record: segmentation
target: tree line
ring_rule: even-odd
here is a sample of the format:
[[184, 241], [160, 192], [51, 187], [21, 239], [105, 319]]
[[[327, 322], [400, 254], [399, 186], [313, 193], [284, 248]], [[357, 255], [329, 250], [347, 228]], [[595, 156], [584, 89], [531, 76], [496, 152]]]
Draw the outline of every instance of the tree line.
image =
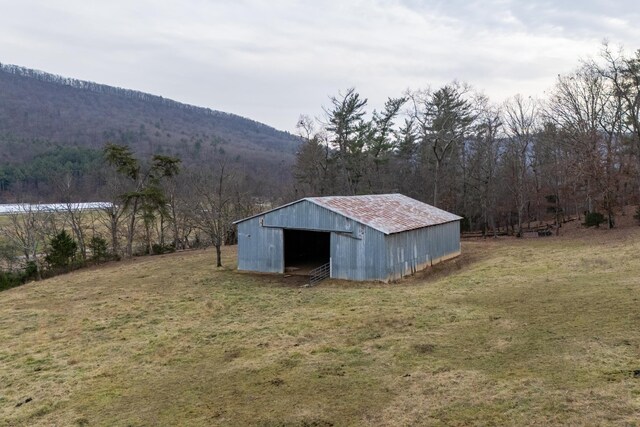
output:
[[[163, 97], [135, 90], [128, 89], [77, 79], [62, 76], [11, 64], [4, 64], [0, 63], [0, 71], [13, 75], [23, 77], [28, 77], [42, 82], [68, 86], [72, 88], [103, 94], [109, 94], [131, 99], [164, 105], [174, 108], [182, 109], [208, 115], [227, 117], [234, 117], [234, 115], [229, 113], [191, 105], [182, 103]], [[255, 121], [254, 123], [261, 126], [266, 126]]]
[[367, 112], [367, 100], [353, 88], [331, 98], [322, 118], [313, 119], [302, 115], [297, 126], [304, 142], [297, 154], [294, 170], [296, 181], [295, 195], [324, 195], [399, 192], [461, 215], [464, 229], [489, 231], [508, 226], [518, 235], [529, 222], [551, 218], [558, 222], [567, 215], [584, 216], [614, 227], [616, 208], [640, 201], [640, 50], [631, 56], [604, 44], [599, 58], [584, 61], [570, 74], [559, 76], [545, 100], [517, 95], [500, 104], [495, 103], [466, 83], [455, 81], [441, 87], [407, 91], [400, 97], [388, 99], [381, 111]]
[[83, 178], [67, 171], [49, 177], [56, 199], [63, 208], [55, 211], [41, 209], [38, 204], [23, 203], [18, 210], [7, 215], [0, 227], [0, 262], [2, 266], [0, 277], [0, 289], [19, 284], [27, 280], [64, 272], [90, 264], [140, 255], [160, 254], [179, 250], [212, 246], [216, 249], [216, 266], [222, 266], [221, 245], [235, 243], [236, 237], [232, 222], [236, 219], [254, 214], [255, 199], [251, 195], [250, 187], [244, 176], [223, 158], [213, 159], [209, 168], [183, 168], [179, 158], [157, 154], [148, 159], [139, 159], [128, 146], [110, 143], [103, 148], [103, 166], [99, 170], [102, 180], [99, 196], [103, 203], [100, 209], [85, 210], [80, 203], [84, 200]]

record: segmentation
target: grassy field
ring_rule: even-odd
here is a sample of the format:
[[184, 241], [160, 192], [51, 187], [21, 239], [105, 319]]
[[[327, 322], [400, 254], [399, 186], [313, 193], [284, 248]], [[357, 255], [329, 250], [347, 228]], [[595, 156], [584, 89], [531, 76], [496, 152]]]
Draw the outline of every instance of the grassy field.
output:
[[224, 254], [228, 269], [215, 270], [213, 250], [138, 259], [69, 274], [0, 293], [0, 426], [44, 425], [205, 425], [313, 426], [374, 425], [640, 425], [640, 227], [612, 231], [592, 229], [576, 236], [464, 242], [462, 257], [395, 284], [325, 282], [314, 288], [300, 288], [300, 279], [234, 272], [235, 250], [228, 247]]

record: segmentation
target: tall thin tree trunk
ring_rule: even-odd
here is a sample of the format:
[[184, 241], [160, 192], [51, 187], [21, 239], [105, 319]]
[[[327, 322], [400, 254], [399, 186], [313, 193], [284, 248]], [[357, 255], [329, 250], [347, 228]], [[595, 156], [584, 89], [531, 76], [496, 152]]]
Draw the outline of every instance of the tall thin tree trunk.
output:
[[118, 220], [117, 215], [112, 209], [109, 213], [110, 217], [110, 223], [112, 246], [113, 256], [117, 256], [119, 251], [118, 230]]
[[185, 249], [184, 248], [184, 246], [180, 243], [180, 239], [177, 221], [177, 216], [175, 206], [175, 201], [172, 201], [171, 206], [171, 221], [174, 240], [174, 246], [175, 250]]
[[436, 161], [434, 177], [434, 182], [433, 201], [433, 205], [437, 207], [438, 201], [438, 194], [439, 176], [440, 162], [437, 158]]
[[218, 267], [222, 267], [221, 256], [221, 242], [219, 241], [215, 243], [216, 253], [217, 262], [216, 266]]
[[135, 198], [133, 208], [131, 214], [131, 218], [129, 226], [128, 234], [127, 239], [127, 254], [126, 252], [127, 257], [132, 257], [132, 251], [133, 241], [135, 233], [135, 223], [138, 204], [138, 200]]

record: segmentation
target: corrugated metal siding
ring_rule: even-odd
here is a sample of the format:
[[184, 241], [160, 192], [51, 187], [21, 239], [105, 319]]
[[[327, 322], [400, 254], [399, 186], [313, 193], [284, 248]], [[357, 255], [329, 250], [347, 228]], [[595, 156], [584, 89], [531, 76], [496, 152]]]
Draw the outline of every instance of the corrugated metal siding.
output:
[[280, 273], [284, 272], [283, 230], [276, 228], [268, 228], [260, 226], [260, 216], [238, 224], [238, 269], [242, 270], [263, 272]]
[[385, 249], [384, 234], [369, 227], [359, 224], [357, 233], [361, 235], [363, 239], [357, 239], [338, 233], [332, 233], [331, 238], [332, 276], [334, 278], [353, 280], [385, 280], [387, 275], [385, 257]]
[[429, 265], [451, 257], [460, 253], [460, 224], [458, 220], [453, 222], [424, 228], [385, 236], [387, 269], [387, 280], [394, 280], [422, 269]]
[[[238, 269], [242, 270], [278, 273], [284, 272], [283, 228], [294, 229], [325, 231], [339, 231], [358, 238], [358, 223], [305, 200], [245, 221], [238, 223]], [[346, 239], [355, 240], [353, 237], [339, 236]], [[338, 272], [342, 271], [341, 264], [338, 268]]]
[[357, 222], [319, 206], [306, 200], [303, 200], [298, 203], [286, 207], [281, 209], [269, 212], [257, 218], [264, 218], [263, 223], [265, 227], [270, 227], [326, 231], [338, 231], [352, 233], [356, 231]]

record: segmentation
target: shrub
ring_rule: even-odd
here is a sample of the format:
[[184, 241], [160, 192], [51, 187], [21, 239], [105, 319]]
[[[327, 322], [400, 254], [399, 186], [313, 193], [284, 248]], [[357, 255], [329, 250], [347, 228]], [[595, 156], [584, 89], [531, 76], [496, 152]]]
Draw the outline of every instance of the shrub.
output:
[[38, 267], [36, 262], [34, 261], [28, 261], [24, 269], [24, 277], [25, 281], [28, 280], [36, 279], [38, 276]]
[[68, 269], [75, 257], [77, 250], [77, 244], [65, 230], [63, 230], [53, 237], [50, 242], [50, 247], [44, 259], [51, 269]]
[[170, 253], [175, 252], [175, 247], [172, 245], [162, 245], [157, 243], [153, 243], [152, 248], [153, 254], [159, 254]]
[[598, 212], [587, 212], [585, 215], [585, 221], [583, 225], [587, 226], [588, 227], [593, 227], [591, 226], [599, 227], [600, 225], [606, 221], [604, 215]]
[[21, 285], [24, 281], [22, 275], [14, 272], [10, 272], [0, 271], [0, 291], [12, 288]]
[[37, 264], [33, 261], [29, 261], [23, 270], [9, 271], [4, 271], [0, 270], [0, 291], [1, 291], [15, 287], [25, 283], [26, 282], [37, 278], [38, 272]]
[[108, 251], [108, 245], [106, 240], [100, 236], [93, 236], [90, 241], [88, 245], [91, 250], [92, 254], [92, 260], [97, 262], [104, 261], [110, 258], [110, 255]]

